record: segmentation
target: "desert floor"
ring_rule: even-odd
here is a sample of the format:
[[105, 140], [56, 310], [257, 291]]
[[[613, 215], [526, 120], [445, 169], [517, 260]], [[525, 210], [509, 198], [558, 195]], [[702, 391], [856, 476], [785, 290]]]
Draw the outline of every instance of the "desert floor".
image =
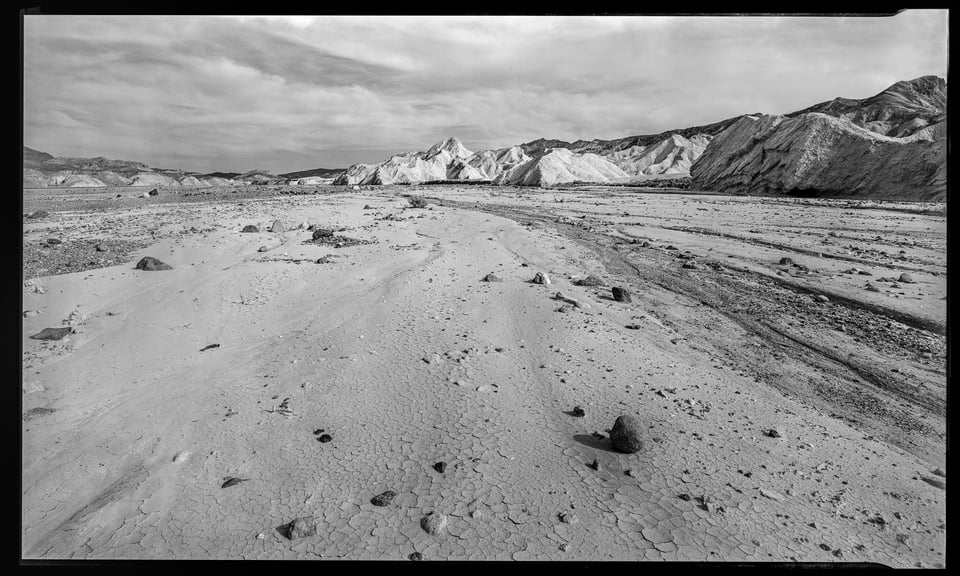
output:
[[[273, 193], [166, 193], [146, 200], [127, 190], [25, 192], [24, 211], [49, 210], [49, 217], [24, 220], [22, 491], [22, 557], [27, 558], [407, 559], [416, 551], [425, 559], [848, 561], [930, 567], [945, 563], [946, 223], [943, 206], [629, 192], [615, 189], [524, 190], [471, 187], [398, 187], [297, 195]], [[635, 414], [644, 425], [642, 450], [628, 455], [612, 450], [608, 431], [621, 414]], [[369, 243], [317, 244], [304, 224], [337, 229], [337, 234]], [[61, 326], [73, 312], [75, 333], [58, 342], [29, 339], [44, 328]], [[165, 272], [133, 269], [141, 256], [154, 256], [173, 267]], [[432, 197], [428, 208], [410, 208], [404, 192]], [[627, 288], [632, 302], [613, 301], [611, 286]], [[390, 489], [397, 496], [385, 507], [370, 499]], [[592, 273], [604, 286], [574, 284]], [[549, 286], [530, 282], [538, 271], [550, 277]], [[276, 219], [286, 224], [284, 233], [267, 232]], [[278, 529], [299, 518], [297, 534]], [[481, 281], [491, 271], [504, 281]], [[262, 231], [240, 233], [250, 223]]]

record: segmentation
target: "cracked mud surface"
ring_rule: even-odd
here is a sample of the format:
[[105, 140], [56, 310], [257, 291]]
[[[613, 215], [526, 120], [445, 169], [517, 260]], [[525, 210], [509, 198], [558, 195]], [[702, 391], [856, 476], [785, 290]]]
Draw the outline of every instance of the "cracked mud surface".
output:
[[[51, 212], [71, 241], [108, 223], [118, 239], [150, 242], [119, 265], [42, 278], [45, 294], [24, 288], [24, 308], [41, 312], [24, 319], [22, 475], [23, 558], [372, 559], [572, 560], [859, 561], [906, 567], [945, 563], [945, 490], [928, 482], [944, 464], [945, 367], [940, 294], [945, 278], [944, 222], [942, 216], [880, 211], [909, 249], [903, 260], [875, 255], [874, 280], [910, 265], [918, 282], [888, 293], [862, 295], [840, 268], [864, 264], [809, 262], [795, 252], [667, 227], [704, 227], [702, 222], [669, 222], [705, 207], [726, 217], [751, 218], [730, 198], [617, 194], [598, 207], [575, 192], [508, 195], [431, 188], [423, 193], [444, 197], [445, 205], [413, 210], [392, 190], [320, 196], [133, 206], [95, 212]], [[377, 243], [340, 247], [311, 245], [309, 230], [240, 234], [247, 223], [265, 230], [278, 217], [291, 228], [304, 221]], [[644, 425], [643, 450], [629, 455], [612, 450], [607, 433], [621, 414], [635, 414]], [[37, 342], [26, 337], [65, 318], [76, 308], [87, 317], [76, 333], [59, 342]], [[798, 232], [759, 239], [803, 248], [816, 223], [795, 221]], [[174, 267], [161, 273], [133, 270], [136, 260], [151, 254]], [[777, 274], [782, 254], [821, 272]], [[316, 532], [291, 539], [284, 525], [309, 517]], [[874, 231], [852, 220], [844, 233], [865, 244]], [[558, 313], [557, 291], [588, 305]], [[627, 286], [633, 302], [613, 302], [608, 286]], [[601, 277], [608, 287], [576, 286], [587, 273]], [[699, 270], [681, 269], [683, 251], [694, 251]], [[27, 221], [26, 232], [42, 237], [50, 223]], [[551, 286], [530, 283], [537, 271], [549, 275]], [[397, 494], [380, 507], [370, 501], [389, 490]], [[810, 300], [825, 287], [831, 290], [827, 304]], [[756, 214], [754, 226], [779, 224]], [[491, 271], [504, 282], [480, 282]]]

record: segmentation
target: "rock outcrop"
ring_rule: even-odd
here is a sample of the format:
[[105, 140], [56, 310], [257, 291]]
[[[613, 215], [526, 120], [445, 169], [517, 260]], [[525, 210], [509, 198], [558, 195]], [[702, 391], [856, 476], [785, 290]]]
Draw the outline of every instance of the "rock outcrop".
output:
[[649, 146], [632, 146], [625, 149], [613, 151], [603, 155], [629, 175], [688, 175], [692, 164], [699, 158], [713, 137], [707, 134], [697, 134], [688, 139], [679, 134], [672, 134], [665, 139]]
[[808, 113], [790, 118], [783, 116], [744, 117], [712, 140], [701, 157], [691, 166], [692, 188], [738, 194], [785, 194], [801, 196], [826, 196], [931, 201], [943, 201], [946, 196], [946, 131], [942, 127], [930, 126], [905, 138], [891, 138], [855, 125], [849, 120], [818, 113]]
[[529, 160], [503, 173], [492, 182], [501, 185], [536, 186], [547, 187], [565, 183], [583, 182], [596, 183], [608, 183], [618, 179], [630, 177], [625, 172], [605, 158], [591, 153], [579, 154], [564, 148], [555, 148], [541, 153]]

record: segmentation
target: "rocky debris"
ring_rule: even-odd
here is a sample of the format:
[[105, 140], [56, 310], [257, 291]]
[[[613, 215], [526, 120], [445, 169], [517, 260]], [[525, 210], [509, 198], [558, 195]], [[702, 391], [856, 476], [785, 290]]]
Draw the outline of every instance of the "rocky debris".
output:
[[316, 519], [312, 516], [304, 516], [293, 520], [285, 524], [278, 527], [277, 531], [289, 540], [299, 539], [316, 535], [317, 525]]
[[49, 246], [55, 246], [63, 243], [62, 240], [55, 238], [46, 238], [45, 243]]
[[203, 352], [207, 350], [219, 348], [221, 344], [210, 344], [201, 349], [200, 352]]
[[254, 225], [247, 225], [240, 231], [243, 233], [259, 233], [260, 231], [258, 227]]
[[73, 332], [73, 328], [69, 327], [64, 327], [60, 328], [45, 328], [40, 332], [29, 337], [29, 338], [39, 340], [60, 340]]
[[912, 276], [908, 273], [905, 272], [900, 275], [898, 280], [899, 282], [908, 283], [914, 283]]
[[316, 241], [321, 239], [333, 237], [335, 234], [334, 230], [330, 229], [322, 228], [315, 228], [312, 235], [312, 239]]
[[572, 416], [577, 417], [583, 417], [585, 416], [585, 412], [583, 408], [579, 406], [576, 406], [572, 411]]
[[269, 250], [268, 247], [264, 245], [265, 246], [261, 246], [258, 248], [258, 252], [263, 253], [263, 252], [267, 252]]
[[368, 240], [364, 240], [336, 234], [334, 230], [322, 228], [315, 228], [312, 235], [312, 239], [305, 242], [305, 244], [328, 245], [337, 248], [343, 248], [358, 245], [373, 244], [375, 241]]
[[248, 481], [248, 479], [244, 479], [236, 477], [225, 477], [224, 481], [221, 486], [221, 490], [229, 487], [234, 486], [242, 482]]
[[537, 272], [531, 282], [536, 284], [547, 285], [551, 284], [549, 277], [545, 274], [541, 272]]
[[689, 501], [692, 499], [690, 495], [685, 493], [676, 494], [678, 498], [684, 501]]
[[445, 472], [446, 468], [446, 463], [441, 461], [434, 464], [433, 467], [437, 472], [441, 473], [441, 474]]
[[448, 520], [446, 516], [439, 513], [431, 512], [421, 519], [420, 525], [424, 531], [433, 536], [438, 536], [443, 530], [446, 527]]
[[[585, 303], [583, 303], [576, 299], [569, 297], [565, 296], [562, 292], [556, 292], [552, 299], [564, 302], [578, 308], [584, 309], [590, 307]], [[567, 311], [562, 309], [559, 311]]]
[[136, 269], [147, 271], [157, 271], [172, 270], [172, 267], [153, 257], [147, 256], [141, 259], [135, 266]]
[[814, 299], [816, 302], [825, 303], [829, 302], [829, 298], [825, 295], [819, 294], [814, 296]]
[[868, 282], [865, 287], [866, 291], [876, 292], [880, 292], [880, 290], [877, 286], [873, 284]]
[[612, 287], [612, 294], [615, 301], [620, 302], [633, 302], [630, 294], [625, 288], [619, 287]]
[[362, 209], [365, 210], [370, 210], [374, 209], [373, 207], [368, 204], [365, 204]]
[[32, 317], [37, 315], [41, 312], [37, 310], [24, 310], [22, 314], [23, 317], [26, 318]]
[[55, 409], [46, 407], [36, 407], [25, 412], [21, 418], [25, 421], [29, 421], [42, 416], [48, 415], [55, 412]]
[[104, 252], [108, 251], [108, 249], [105, 243], [101, 242], [95, 245], [95, 250], [98, 252]]
[[394, 499], [397, 495], [397, 493], [391, 490], [387, 490], [373, 497], [370, 501], [374, 506], [383, 507], [389, 505]]
[[591, 463], [587, 464], [588, 467], [596, 471], [600, 470], [601, 466], [598, 460], [594, 459]]
[[784, 257], [779, 260], [779, 264], [782, 265], [789, 266], [794, 264], [793, 260], [789, 257]]
[[271, 229], [270, 227], [270, 232], [275, 233], [282, 233], [286, 232], [286, 228], [283, 223], [279, 220], [275, 220], [272, 224]]
[[482, 280], [482, 281], [487, 282], [503, 282], [503, 279], [494, 273], [490, 272], [492, 273], [487, 274]]
[[687, 260], [681, 267], [685, 269], [699, 269], [699, 265], [693, 260]]
[[148, 192], [148, 196], [154, 197], [159, 195], [159, 193], [158, 189], [154, 188]]
[[44, 210], [37, 210], [28, 216], [29, 219], [39, 219], [49, 217], [50, 213]]
[[331, 441], [332, 441], [332, 436], [329, 434], [322, 434], [322, 435], [318, 437], [318, 441], [322, 443], [327, 443]]
[[779, 438], [780, 436], [779, 432], [777, 430], [773, 429], [767, 429], [762, 432], [763, 435], [767, 437], [774, 438]]
[[641, 423], [637, 417], [633, 415], [621, 415], [615, 422], [614, 426], [610, 432], [610, 440], [613, 447], [617, 450], [624, 453], [633, 453], [639, 451], [642, 447], [641, 435], [642, 429]]
[[82, 313], [79, 309], [75, 309], [69, 314], [67, 318], [62, 321], [62, 324], [69, 326], [75, 332], [78, 327], [82, 325], [86, 322], [87, 316]]
[[410, 561], [421, 561], [422, 559], [422, 554], [419, 552], [412, 552], [408, 557]]
[[577, 286], [595, 287], [604, 285], [602, 280], [597, 277], [593, 275], [589, 275], [582, 279], [575, 280], [573, 284]]

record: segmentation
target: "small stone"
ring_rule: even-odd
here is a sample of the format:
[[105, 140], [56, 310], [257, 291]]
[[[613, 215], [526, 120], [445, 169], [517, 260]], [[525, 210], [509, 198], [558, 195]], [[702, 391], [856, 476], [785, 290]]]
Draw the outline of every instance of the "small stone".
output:
[[876, 292], [880, 292], [879, 288], [876, 287], [876, 286], [871, 283], [867, 283], [866, 288], [867, 291]]
[[319, 436], [318, 441], [322, 443], [327, 443], [331, 441], [332, 441], [332, 436], [328, 434], [321, 434], [323, 435]]
[[422, 559], [422, 554], [419, 552], [413, 552], [408, 556], [409, 560], [414, 561], [421, 561]]
[[488, 273], [482, 280], [482, 281], [487, 282], [503, 282], [502, 278], [497, 275], [493, 273]]
[[277, 233], [282, 233], [286, 231], [284, 224], [279, 220], [275, 220], [272, 224], [270, 232]]
[[311, 516], [306, 516], [295, 519], [286, 524], [280, 526], [276, 529], [285, 537], [291, 540], [312, 536], [316, 534], [316, 520]]
[[616, 450], [626, 453], [633, 453], [638, 451], [642, 448], [641, 433], [642, 428], [639, 420], [636, 416], [630, 415], [621, 415], [616, 421], [610, 433], [610, 439], [611, 443]]
[[70, 334], [74, 330], [70, 327], [64, 327], [60, 328], [45, 328], [40, 332], [29, 337], [29, 338], [39, 340], [60, 340]]
[[148, 193], [149, 196], [158, 196], [159, 194], [158, 188], [157, 190], [156, 188], [151, 190]]
[[247, 225], [240, 231], [243, 233], [257, 233], [259, 232], [259, 228], [257, 226], [253, 225]]
[[771, 499], [777, 501], [783, 501], [785, 497], [778, 493], [761, 488], [759, 491], [763, 496]]
[[313, 231], [312, 238], [313, 240], [317, 240], [323, 238], [328, 238], [334, 236], [334, 231], [329, 229], [317, 228]]
[[172, 267], [153, 257], [148, 256], [141, 259], [134, 268], [146, 271], [155, 271], [172, 270]]
[[370, 501], [374, 506], [383, 507], [389, 505], [393, 501], [397, 494], [394, 491], [388, 490], [384, 492], [373, 497]]
[[792, 259], [788, 257], [784, 257], [780, 259], [779, 264], [782, 265], [793, 265], [794, 263]]
[[40, 313], [39, 311], [35, 310], [27, 310], [23, 312], [23, 317], [26, 318], [34, 316]]
[[421, 519], [420, 523], [423, 530], [432, 536], [436, 536], [440, 534], [446, 526], [447, 522], [447, 517], [442, 514], [431, 512]]
[[49, 212], [48, 212], [44, 210], [37, 210], [28, 216], [28, 218], [33, 219], [37, 219], [44, 218], [49, 216]]
[[267, 246], [260, 246], [258, 250], [258, 252], [262, 252], [261, 253], [269, 251]]
[[634, 473], [632, 469], [626, 469], [625, 471], [624, 469], [624, 474], [629, 477], [634, 477]]
[[98, 252], [104, 252], [108, 250], [108, 249], [105, 243], [101, 242], [102, 243], [97, 243], [95, 246], [95, 250]]
[[597, 277], [593, 275], [589, 275], [582, 279], [575, 280], [572, 284], [579, 286], [589, 286], [587, 287], [602, 286], [604, 282]]
[[441, 473], [441, 474], [445, 472], [446, 468], [446, 463], [441, 461], [434, 464], [433, 467], [437, 472]]
[[572, 415], [575, 417], [584, 417], [585, 415], [585, 411], [580, 406], [576, 406], [572, 411]]
[[682, 268], [687, 269], [699, 269], [699, 267], [697, 263], [693, 260], [687, 260], [682, 266]]
[[684, 501], [689, 501], [692, 499], [690, 495], [685, 493], [682, 493], [677, 495], [678, 498]]
[[592, 469], [598, 471], [600, 470], [601, 466], [598, 460], [596, 459], [591, 463], [587, 465], [587, 466]]
[[565, 552], [567, 552], [569, 549], [569, 543], [564, 543], [559, 546], [560, 551]]
[[46, 240], [46, 244], [52, 246], [62, 244], [62, 240], [55, 238], [49, 238]]
[[547, 285], [551, 284], [549, 277], [545, 274], [541, 272], [537, 272], [532, 281], [534, 283], [543, 285]]
[[620, 302], [630, 302], [632, 301], [630, 293], [625, 289], [621, 287], [612, 287], [612, 294], [615, 301]]
[[824, 303], [829, 302], [829, 298], [825, 295], [819, 294], [814, 296], [814, 300], [818, 302]]
[[941, 468], [936, 468], [936, 469], [932, 471], [932, 473], [938, 476], [940, 476], [944, 478], [946, 477], [945, 471]]
[[559, 518], [562, 523], [569, 524], [578, 524], [578, 519], [575, 515], [565, 512], [559, 514]]
[[912, 276], [908, 273], [905, 272], [900, 275], [898, 280], [901, 282], [906, 283], [914, 283]]
[[768, 437], [775, 438], [779, 438], [780, 436], [779, 432], [777, 430], [773, 429], [763, 430], [763, 435]]

